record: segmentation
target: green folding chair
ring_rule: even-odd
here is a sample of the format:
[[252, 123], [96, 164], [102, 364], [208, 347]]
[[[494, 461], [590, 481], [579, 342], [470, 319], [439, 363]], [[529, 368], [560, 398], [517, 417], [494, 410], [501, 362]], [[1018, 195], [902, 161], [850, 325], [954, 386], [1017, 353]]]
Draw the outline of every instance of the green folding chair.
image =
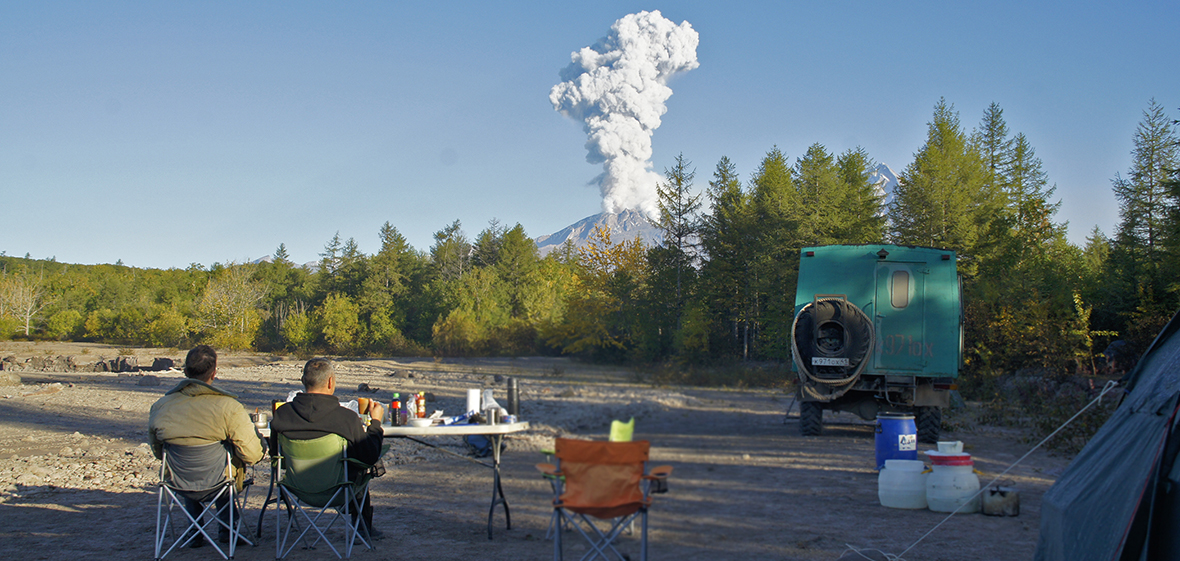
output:
[[[361, 515], [370, 477], [367, 472], [372, 466], [347, 457], [347, 440], [338, 435], [331, 434], [310, 440], [293, 440], [279, 434], [276, 465], [281, 479], [277, 482], [280, 504], [276, 509], [276, 559], [284, 559], [299, 542], [309, 549], [313, 548], [321, 541], [325, 542], [339, 558], [349, 558], [357, 538], [368, 550], [373, 548], [366, 538], [369, 532]], [[343, 555], [329, 539], [327, 533], [338, 520], [343, 521]], [[364, 472], [354, 480], [349, 480], [348, 467]], [[284, 529], [282, 517], [284, 509], [287, 514], [287, 522]], [[300, 530], [299, 535], [292, 539], [292, 530]], [[313, 530], [315, 538], [309, 542], [309, 533]]]

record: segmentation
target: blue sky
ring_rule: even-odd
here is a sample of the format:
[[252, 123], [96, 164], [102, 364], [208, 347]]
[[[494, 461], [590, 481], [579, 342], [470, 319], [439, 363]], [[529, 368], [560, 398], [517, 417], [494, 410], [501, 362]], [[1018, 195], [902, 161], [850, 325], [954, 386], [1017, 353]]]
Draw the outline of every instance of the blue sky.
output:
[[1070, 221], [1070, 240], [1080, 244], [1095, 225], [1110, 235], [1119, 221], [1109, 179], [1129, 168], [1134, 130], [1152, 97], [1180, 118], [1179, 5], [1174, 2], [986, 2], [549, 2], [7, 2], [0, 6], [0, 191], [4, 199], [0, 251], [73, 263], [123, 263], [141, 267], [171, 267], [248, 260], [272, 253], [283, 242], [295, 262], [313, 261], [336, 232], [370, 254], [379, 250], [378, 230], [388, 220], [418, 249], [428, 250], [433, 234], [458, 218], [472, 238], [492, 220], [521, 225], [536, 238], [600, 211], [601, 195], [589, 182], [603, 170], [587, 162], [582, 125], [556, 112], [547, 97], [574, 50], [593, 44], [626, 14], [655, 9], [677, 24], [687, 20], [699, 35], [698, 68], [673, 78], [664, 121], [653, 136], [653, 169], [661, 174], [682, 153], [697, 169], [696, 187], [703, 189], [722, 155], [734, 161], [744, 181], [775, 145], [793, 161], [815, 142], [836, 153], [859, 146], [900, 173], [925, 140], [927, 123], [940, 96], [956, 107], [965, 129], [975, 128], [989, 103], [998, 102], [1011, 131], [1028, 136], [1062, 202], [1059, 221]]

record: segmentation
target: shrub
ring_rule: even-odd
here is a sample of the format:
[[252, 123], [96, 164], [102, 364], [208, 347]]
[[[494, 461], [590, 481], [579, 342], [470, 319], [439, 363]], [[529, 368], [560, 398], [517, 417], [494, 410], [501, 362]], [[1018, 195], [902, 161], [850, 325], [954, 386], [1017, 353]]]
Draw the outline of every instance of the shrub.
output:
[[84, 319], [81, 313], [73, 309], [65, 309], [54, 314], [48, 321], [46, 327], [46, 332], [49, 337], [59, 340], [64, 340], [69, 339], [73, 336], [83, 327]]
[[188, 321], [184, 315], [174, 309], [170, 308], [163, 311], [146, 326], [146, 338], [149, 345], [156, 347], [163, 347], [178, 348], [183, 344], [189, 333]]
[[280, 329], [281, 336], [286, 342], [287, 347], [292, 350], [299, 351], [307, 350], [318, 335], [311, 317], [305, 311], [298, 311], [287, 316]]
[[320, 323], [325, 342], [331, 351], [338, 354], [344, 354], [356, 348], [357, 335], [360, 327], [359, 316], [359, 307], [347, 296], [331, 294], [325, 300], [320, 310]]

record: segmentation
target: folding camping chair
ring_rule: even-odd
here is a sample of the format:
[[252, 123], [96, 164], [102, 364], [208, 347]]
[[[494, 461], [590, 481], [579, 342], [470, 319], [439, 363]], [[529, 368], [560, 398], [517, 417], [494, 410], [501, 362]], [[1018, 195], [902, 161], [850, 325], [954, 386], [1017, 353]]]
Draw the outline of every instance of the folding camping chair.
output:
[[[608, 551], [621, 560], [628, 559], [613, 545], [626, 526], [638, 516], [641, 524], [640, 559], [647, 560], [647, 523], [652, 494], [667, 492], [666, 480], [672, 471], [672, 466], [660, 466], [646, 471], [650, 445], [647, 441], [623, 442], [584, 441], [558, 438], [555, 443], [555, 453], [558, 464], [538, 464], [536, 468], [552, 479], [555, 494], [553, 503], [557, 529], [568, 523], [585, 538], [592, 548], [582, 560], [602, 558], [609, 561]], [[562, 559], [562, 531], [554, 531], [554, 561]], [[610, 521], [610, 528], [604, 532], [590, 517]]]
[[[301, 542], [307, 548], [312, 548], [323, 540], [339, 558], [348, 558], [357, 539], [369, 550], [373, 547], [365, 537], [370, 535], [361, 515], [363, 504], [366, 499], [371, 466], [347, 457], [347, 440], [338, 435], [332, 434], [309, 440], [292, 440], [280, 434], [277, 439], [276, 469], [280, 478], [277, 483], [279, 504], [276, 508], [276, 559], [283, 559]], [[329, 540], [327, 533], [338, 519], [343, 521], [343, 556]], [[349, 479], [348, 466], [365, 472], [354, 481]], [[282, 513], [286, 509], [288, 523], [283, 528]], [[309, 532], [315, 530], [315, 539], [309, 542]], [[292, 529], [300, 530], [299, 535], [292, 539]], [[330, 514], [325, 523], [321, 521]]]
[[[635, 423], [634, 417], [630, 417], [629, 421], [625, 422], [618, 420], [612, 420], [608, 440], [612, 442], [628, 442], [632, 441]], [[554, 529], [557, 518], [556, 512], [551, 518], [545, 538], [548, 539]], [[546, 455], [546, 459], [551, 462], [555, 451], [546, 449], [541, 451]], [[546, 479], [550, 480], [551, 485], [556, 485], [553, 476], [543, 475]], [[633, 520], [628, 529], [629, 533], [633, 533]], [[552, 490], [557, 491], [556, 487], [554, 486]]]
[[[164, 444], [160, 472], [155, 535], [155, 559], [160, 560], [176, 548], [192, 544], [195, 540], [202, 539], [209, 544], [225, 559], [233, 559], [238, 540], [254, 545], [241, 533], [242, 521], [242, 510], [252, 479], [242, 482], [240, 493], [232, 475], [231, 453], [222, 442], [201, 445], [184, 445]], [[214, 526], [228, 535], [228, 546], [223, 549], [208, 531]], [[186, 509], [187, 504], [199, 505], [199, 511], [195, 514]], [[176, 522], [184, 523], [184, 529], [177, 532]], [[163, 550], [171, 535], [172, 542], [169, 547]]]

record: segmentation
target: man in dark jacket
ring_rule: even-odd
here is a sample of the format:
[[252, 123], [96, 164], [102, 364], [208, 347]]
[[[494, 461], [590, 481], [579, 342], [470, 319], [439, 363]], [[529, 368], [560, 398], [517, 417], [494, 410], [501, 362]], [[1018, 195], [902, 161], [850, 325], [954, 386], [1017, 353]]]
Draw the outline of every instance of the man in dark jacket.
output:
[[[336, 380], [332, 363], [325, 358], [315, 358], [305, 364], [301, 380], [305, 388], [304, 392], [297, 394], [292, 401], [279, 407], [274, 413], [271, 423], [270, 447], [272, 451], [276, 449], [277, 435], [281, 434], [292, 440], [308, 440], [332, 434], [339, 435], [348, 441], [347, 453], [349, 457], [369, 465], [375, 465], [380, 459], [383, 439], [382, 420], [385, 408], [377, 401], [372, 401], [369, 407], [370, 423], [366, 428], [356, 413], [342, 406], [334, 395], [336, 387]], [[363, 500], [361, 514], [372, 538], [380, 539], [383, 533], [372, 527], [372, 507], [370, 498], [367, 493]], [[354, 479], [360, 473], [349, 473]]]

